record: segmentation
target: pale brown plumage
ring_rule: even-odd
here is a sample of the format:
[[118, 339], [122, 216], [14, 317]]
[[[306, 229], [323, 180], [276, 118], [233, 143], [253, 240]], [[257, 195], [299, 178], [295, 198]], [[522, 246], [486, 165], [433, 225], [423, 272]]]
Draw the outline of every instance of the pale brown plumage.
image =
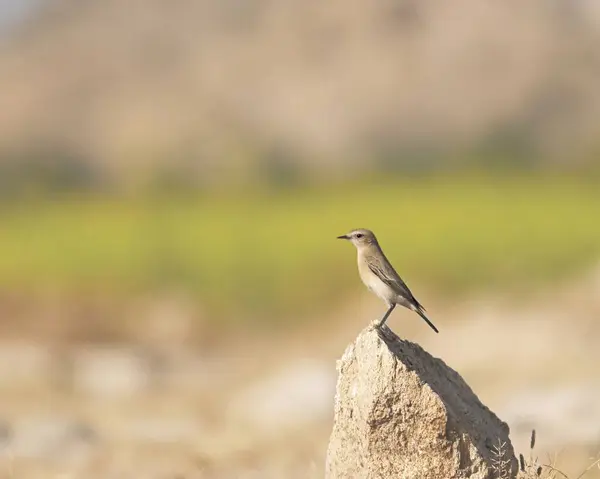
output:
[[366, 229], [356, 229], [345, 235], [339, 236], [338, 239], [345, 239], [350, 241], [356, 246], [359, 274], [364, 284], [387, 304], [389, 308], [379, 323], [380, 328], [383, 325], [397, 304], [401, 305], [414, 311], [421, 316], [436, 333], [440, 332], [426, 316], [424, 307], [420, 304], [392, 266], [383, 252], [373, 232]]

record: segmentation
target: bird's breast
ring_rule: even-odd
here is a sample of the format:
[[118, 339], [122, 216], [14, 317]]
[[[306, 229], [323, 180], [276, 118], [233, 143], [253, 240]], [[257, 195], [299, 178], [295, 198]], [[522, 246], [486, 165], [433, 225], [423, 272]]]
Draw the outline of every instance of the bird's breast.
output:
[[371, 271], [366, 260], [359, 255], [358, 260], [358, 266], [360, 278], [367, 288], [383, 300], [389, 302], [393, 300], [394, 294], [390, 287], [383, 282], [378, 276]]

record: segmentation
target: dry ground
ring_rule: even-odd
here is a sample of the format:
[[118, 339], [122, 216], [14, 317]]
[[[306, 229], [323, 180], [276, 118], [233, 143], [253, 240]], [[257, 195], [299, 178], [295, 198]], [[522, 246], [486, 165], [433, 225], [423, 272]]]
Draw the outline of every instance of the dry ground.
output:
[[[68, 354], [58, 355], [43, 344], [24, 341], [3, 344], [0, 348], [0, 386], [3, 392], [0, 407], [0, 477], [29, 478], [68, 477], [105, 478], [322, 478], [325, 451], [331, 423], [335, 360], [360, 329], [381, 312], [381, 306], [365, 294], [358, 302], [322, 318], [322, 323], [308, 331], [289, 331], [253, 339], [233, 336], [209, 356], [190, 350], [166, 350], [162, 356], [130, 345], [74, 346]], [[423, 299], [442, 333], [435, 335], [415, 316], [405, 311], [394, 313], [389, 324], [396, 332], [419, 343], [460, 372], [486, 404], [509, 423], [516, 448], [527, 455], [530, 428], [538, 429], [538, 453], [542, 463], [553, 460], [573, 479], [600, 451], [600, 378], [598, 374], [600, 326], [600, 269], [581, 278], [522, 297], [485, 297], [449, 304]], [[587, 477], [600, 477], [596, 468]], [[547, 459], [547, 455], [559, 454], [557, 459]]]

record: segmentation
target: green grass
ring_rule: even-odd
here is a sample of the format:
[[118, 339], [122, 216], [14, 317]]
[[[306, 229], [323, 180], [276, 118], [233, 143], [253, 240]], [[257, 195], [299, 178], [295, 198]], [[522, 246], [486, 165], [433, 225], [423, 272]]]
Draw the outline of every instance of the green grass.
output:
[[306, 311], [322, 306], [331, 293], [340, 297], [359, 288], [353, 247], [334, 238], [355, 226], [374, 229], [390, 259], [410, 285], [424, 285], [443, 293], [477, 287], [507, 288], [559, 277], [578, 271], [600, 257], [600, 189], [597, 183], [554, 178], [542, 178], [391, 180], [292, 191], [174, 199], [75, 198], [51, 201], [34, 201], [4, 206], [0, 211], [0, 288], [32, 291], [49, 286], [68, 291], [98, 289], [119, 295], [173, 286], [189, 290], [215, 311], [264, 313]]

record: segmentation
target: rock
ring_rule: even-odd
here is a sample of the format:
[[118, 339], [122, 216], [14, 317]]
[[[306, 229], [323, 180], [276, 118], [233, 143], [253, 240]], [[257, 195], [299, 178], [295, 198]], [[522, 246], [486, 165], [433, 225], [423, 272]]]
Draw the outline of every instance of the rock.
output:
[[505, 442], [506, 477], [515, 477], [517, 465], [513, 449], [508, 437], [510, 428], [481, 402], [461, 377], [441, 360], [433, 357], [416, 344], [400, 339], [386, 327], [379, 331], [371, 326], [363, 331], [347, 349], [337, 365], [339, 374], [334, 409], [335, 418], [327, 454], [326, 475], [327, 479], [354, 478], [378, 478], [427, 479], [454, 478], [491, 479], [499, 476], [492, 468], [497, 457], [493, 452], [493, 446]]

